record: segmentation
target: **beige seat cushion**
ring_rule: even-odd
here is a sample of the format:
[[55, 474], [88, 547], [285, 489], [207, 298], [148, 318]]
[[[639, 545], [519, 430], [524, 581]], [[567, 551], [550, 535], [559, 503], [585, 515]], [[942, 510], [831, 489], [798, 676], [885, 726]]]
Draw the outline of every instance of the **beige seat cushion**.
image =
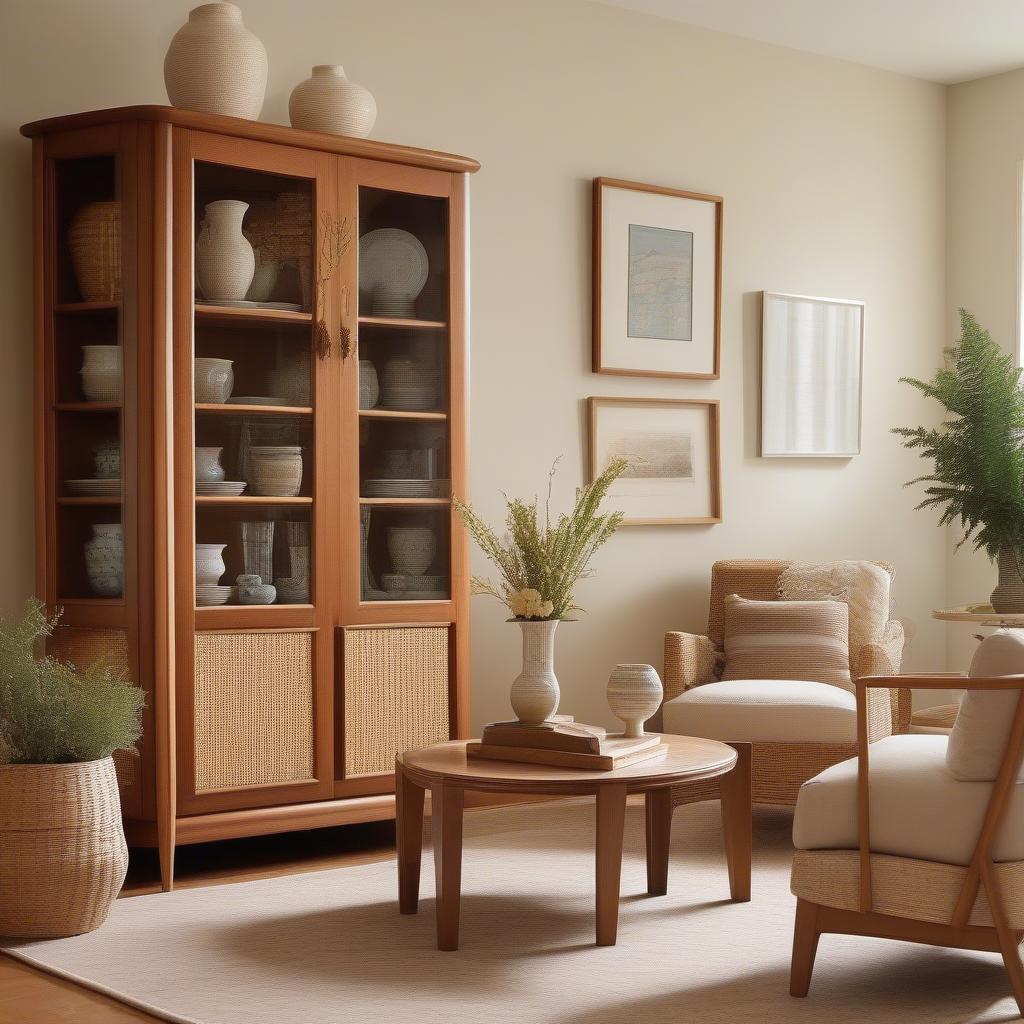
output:
[[[899, 735], [881, 739], [870, 746], [870, 839], [873, 852], [961, 865], [970, 863], [992, 787], [990, 782], [963, 782], [952, 777], [945, 767], [947, 736]], [[857, 810], [857, 761], [855, 757], [827, 769], [801, 787], [794, 816], [793, 841], [797, 849], [855, 849], [858, 845]], [[1011, 796], [1006, 821], [993, 850], [997, 861], [1024, 861], [1024, 786], [1017, 784]]]
[[770, 679], [745, 679], [706, 684], [691, 689], [663, 705], [663, 727], [666, 732], [714, 739], [759, 742], [854, 742], [856, 738], [856, 706], [854, 694], [837, 687], [814, 681]]
[[[1002, 762], [1016, 705], [1020, 695], [1020, 690], [1000, 691], [975, 690], [964, 693], [956, 720], [951, 731], [946, 761], [949, 771], [955, 778], [966, 781], [994, 780]], [[1024, 631], [1000, 629], [983, 640], [972, 660], [969, 674], [973, 677], [994, 677], [1024, 673]], [[1024, 779], [1024, 765], [1017, 778]]]
[[759, 601], [730, 595], [725, 598], [725, 618], [724, 641], [725, 663], [722, 680], [778, 679], [815, 681], [852, 690], [848, 643], [848, 605], [835, 601]]

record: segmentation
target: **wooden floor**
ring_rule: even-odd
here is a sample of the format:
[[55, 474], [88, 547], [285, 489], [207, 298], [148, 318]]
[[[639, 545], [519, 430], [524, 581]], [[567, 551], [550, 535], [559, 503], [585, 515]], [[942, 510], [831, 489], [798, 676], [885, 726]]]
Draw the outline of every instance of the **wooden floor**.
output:
[[[176, 888], [197, 887], [386, 860], [394, 857], [394, 823], [386, 822], [183, 847], [176, 854]], [[155, 1021], [155, 1017], [0, 955], [0, 1024], [122, 1024], [126, 1022]], [[128, 878], [120, 898], [159, 891], [159, 870], [153, 851], [133, 850]]]

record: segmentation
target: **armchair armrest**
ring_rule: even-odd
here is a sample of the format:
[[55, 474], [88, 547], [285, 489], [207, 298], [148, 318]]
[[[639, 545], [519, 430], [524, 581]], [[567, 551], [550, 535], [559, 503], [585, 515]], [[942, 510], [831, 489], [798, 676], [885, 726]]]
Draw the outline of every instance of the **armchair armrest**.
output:
[[681, 632], [666, 632], [664, 644], [664, 669], [663, 676], [665, 701], [671, 700], [693, 686], [716, 681], [720, 667], [722, 656], [709, 637]]
[[[889, 620], [882, 637], [878, 641], [865, 644], [858, 653], [856, 661], [857, 676], [872, 676], [895, 675], [899, 673], [905, 640], [902, 624], [896, 620]], [[873, 692], [869, 694], [870, 708], [869, 719], [873, 727], [869, 730], [872, 741], [886, 735], [909, 732], [912, 710], [912, 695], [909, 689], [902, 687], [891, 689], [888, 695]], [[889, 700], [889, 728], [884, 728], [881, 722], [883, 700]]]

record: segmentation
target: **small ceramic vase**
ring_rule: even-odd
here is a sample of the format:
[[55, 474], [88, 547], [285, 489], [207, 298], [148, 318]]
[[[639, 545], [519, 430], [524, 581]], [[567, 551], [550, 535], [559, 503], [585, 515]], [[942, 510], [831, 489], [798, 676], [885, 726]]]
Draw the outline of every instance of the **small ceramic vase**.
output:
[[119, 479], [121, 475], [121, 445], [117, 442], [107, 442], [96, 445], [94, 452], [94, 471], [96, 479]]
[[659, 675], [652, 666], [644, 664], [621, 664], [616, 666], [609, 679], [607, 689], [607, 700], [612, 713], [625, 723], [624, 737], [637, 738], [644, 736], [644, 724], [660, 707], [663, 696], [663, 688]]
[[404, 575], [417, 576], [423, 575], [434, 560], [437, 546], [437, 536], [430, 526], [391, 526], [387, 532], [387, 545], [389, 556], [396, 573]]
[[263, 105], [268, 77], [267, 51], [261, 41], [243, 25], [241, 9], [230, 2], [207, 3], [192, 10], [188, 22], [174, 35], [164, 61], [165, 85], [171, 104], [180, 108], [249, 119], [258, 119]]
[[528, 724], [540, 724], [556, 713], [560, 698], [560, 690], [554, 671], [554, 638], [559, 619], [541, 620], [516, 620], [521, 629], [523, 644], [523, 667], [521, 673], [513, 682], [510, 693], [511, 703], [519, 721]]
[[87, 400], [99, 402], [115, 402], [121, 400], [122, 386], [122, 353], [119, 345], [82, 345], [83, 363], [80, 373], [83, 393]]
[[378, 403], [380, 391], [378, 377], [375, 365], [370, 359], [359, 359], [359, 409], [368, 410], [374, 408]]
[[250, 492], [255, 495], [289, 497], [298, 496], [301, 485], [303, 471], [302, 448], [295, 446], [254, 446], [249, 448], [248, 459], [248, 482]]
[[225, 480], [225, 471], [220, 462], [220, 458], [223, 451], [222, 447], [195, 447], [195, 476], [196, 482], [220, 482]]
[[312, 76], [294, 88], [289, 99], [289, 116], [292, 127], [363, 138], [368, 136], [376, 120], [377, 110], [375, 99], [368, 90], [348, 79], [341, 65], [317, 65], [312, 68]]
[[195, 548], [195, 574], [197, 586], [216, 586], [226, 570], [223, 555], [226, 545], [214, 543], [196, 543]]
[[277, 592], [275, 587], [270, 584], [264, 584], [260, 576], [251, 574], [237, 575], [238, 597], [239, 603], [243, 605], [269, 605], [274, 603]]
[[123, 593], [123, 578], [124, 556], [123, 531], [120, 523], [114, 524], [96, 524], [92, 526], [93, 536], [85, 545], [85, 557], [87, 578], [91, 589], [98, 597], [120, 597]]
[[264, 302], [268, 301], [275, 287], [282, 265], [281, 261], [263, 259], [259, 249], [254, 249], [255, 267], [253, 279], [246, 295], [247, 301]]
[[230, 396], [234, 387], [233, 360], [209, 357], [196, 357], [195, 362], [195, 399], [196, 403], [224, 404]]
[[195, 272], [199, 288], [205, 298], [220, 301], [244, 301], [255, 276], [255, 254], [252, 246], [242, 231], [242, 222], [249, 205], [241, 200], [224, 199], [211, 202], [205, 208], [205, 215], [196, 242]]

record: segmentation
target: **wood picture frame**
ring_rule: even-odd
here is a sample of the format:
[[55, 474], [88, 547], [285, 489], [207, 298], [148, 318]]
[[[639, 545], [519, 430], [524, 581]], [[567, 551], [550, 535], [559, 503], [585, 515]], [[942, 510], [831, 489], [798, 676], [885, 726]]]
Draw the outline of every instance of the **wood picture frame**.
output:
[[[643, 465], [654, 464], [655, 471], [648, 474], [639, 471], [619, 478], [608, 493], [608, 506], [624, 512], [623, 526], [714, 525], [723, 522], [722, 503], [720, 436], [720, 409], [718, 399], [680, 399], [613, 397], [589, 397], [588, 402], [589, 476], [591, 483], [601, 473], [610, 455], [634, 456]], [[671, 413], [690, 413], [673, 424]], [[637, 426], [629, 425], [626, 414], [633, 413]], [[638, 415], [647, 410], [646, 422]]]
[[864, 301], [764, 291], [762, 295], [761, 394], [760, 452], [762, 458], [850, 458], [861, 453], [863, 406]]
[[[604, 374], [710, 380], [720, 378], [720, 355], [723, 198], [719, 196], [599, 176], [593, 180], [593, 372]], [[647, 263], [643, 280], [636, 280], [640, 261]]]

